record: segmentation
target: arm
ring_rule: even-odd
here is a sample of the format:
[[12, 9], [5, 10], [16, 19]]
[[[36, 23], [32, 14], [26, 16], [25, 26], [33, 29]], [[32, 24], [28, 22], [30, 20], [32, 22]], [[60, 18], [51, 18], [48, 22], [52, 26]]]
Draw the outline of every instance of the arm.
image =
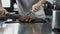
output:
[[39, 0], [40, 3], [43, 4], [47, 1], [45, 0]]
[[45, 0], [39, 0], [38, 4], [39, 3], [41, 5], [45, 3], [47, 1]]
[[8, 13], [8, 11], [2, 7], [2, 0], [0, 0], [0, 15], [3, 14], [1, 15], [5, 14], [4, 15]]
[[2, 8], [2, 4], [1, 0], [0, 1], [0, 8]]

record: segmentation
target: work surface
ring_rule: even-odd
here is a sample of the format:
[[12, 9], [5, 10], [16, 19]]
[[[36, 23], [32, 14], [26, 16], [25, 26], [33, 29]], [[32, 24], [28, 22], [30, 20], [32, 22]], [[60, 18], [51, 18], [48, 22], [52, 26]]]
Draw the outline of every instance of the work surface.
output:
[[[6, 27], [7, 26], [3, 26], [5, 27], [4, 34], [18, 34], [19, 23], [9, 23], [11, 24], [7, 23], [9, 24], [4, 24], [8, 26]], [[52, 30], [51, 26], [51, 22], [49, 23], [44, 23], [42, 29], [42, 33], [45, 34], [51, 34]], [[50, 16], [46, 16], [49, 17], [51, 19], [53, 17]], [[1, 30], [0, 29], [0, 31], [1, 31]]]

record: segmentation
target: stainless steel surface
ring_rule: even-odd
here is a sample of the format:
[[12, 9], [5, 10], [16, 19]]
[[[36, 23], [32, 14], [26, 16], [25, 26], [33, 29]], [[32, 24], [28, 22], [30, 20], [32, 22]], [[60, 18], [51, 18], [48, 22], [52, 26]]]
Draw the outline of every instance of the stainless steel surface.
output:
[[60, 29], [60, 10], [54, 10], [53, 13], [53, 18], [52, 25], [52, 29], [56, 28], [59, 29]]

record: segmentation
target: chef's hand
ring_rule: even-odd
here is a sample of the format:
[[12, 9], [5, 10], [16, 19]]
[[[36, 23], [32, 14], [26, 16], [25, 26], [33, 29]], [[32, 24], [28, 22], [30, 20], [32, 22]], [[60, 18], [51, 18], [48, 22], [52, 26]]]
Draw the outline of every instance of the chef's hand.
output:
[[6, 9], [2, 8], [0, 8], [0, 15], [4, 15], [8, 13], [8, 11]]
[[36, 11], [40, 10], [41, 3], [39, 2], [35, 4], [32, 6], [32, 12], [38, 12]]
[[21, 17], [17, 19], [20, 21], [26, 23], [31, 23], [34, 19], [27, 17]]

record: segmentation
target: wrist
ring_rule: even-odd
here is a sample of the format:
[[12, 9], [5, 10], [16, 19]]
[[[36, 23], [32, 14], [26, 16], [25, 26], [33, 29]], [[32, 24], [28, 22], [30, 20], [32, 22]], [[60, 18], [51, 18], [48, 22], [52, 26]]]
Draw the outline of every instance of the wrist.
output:
[[42, 6], [42, 4], [39, 0], [38, 5], [41, 6]]

